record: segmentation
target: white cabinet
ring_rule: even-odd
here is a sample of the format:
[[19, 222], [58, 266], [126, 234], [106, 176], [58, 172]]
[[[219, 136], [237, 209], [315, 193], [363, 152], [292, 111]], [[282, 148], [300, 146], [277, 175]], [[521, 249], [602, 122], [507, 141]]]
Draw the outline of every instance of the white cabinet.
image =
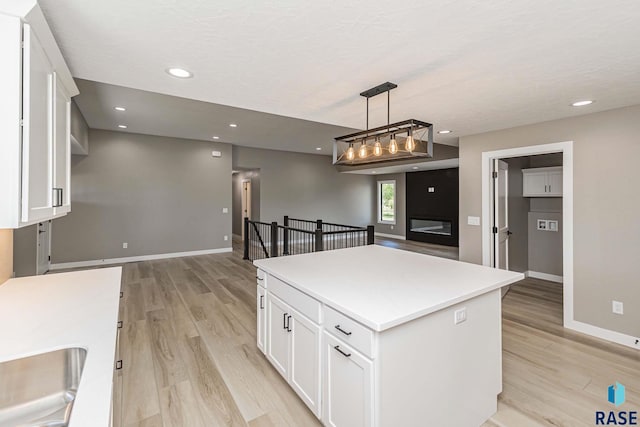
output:
[[257, 284], [257, 346], [264, 354], [266, 350], [265, 348], [266, 326], [267, 321], [266, 314], [267, 313], [266, 306], [266, 293], [265, 289], [261, 286]]
[[22, 175], [22, 204], [21, 221], [25, 223], [50, 219], [53, 215], [53, 153], [54, 125], [53, 120], [54, 98], [54, 71], [41, 44], [29, 25], [24, 24], [23, 78], [23, 122]]
[[323, 354], [325, 362], [323, 371], [324, 401], [323, 419], [326, 425], [334, 427], [348, 426], [353, 427], [366, 427], [372, 425], [373, 411], [373, 362], [359, 354], [355, 349], [325, 332], [324, 337], [324, 349]]
[[320, 345], [321, 331], [320, 326], [315, 324], [272, 293], [267, 292], [267, 329], [266, 333], [267, 351], [267, 357], [279, 373], [283, 376], [316, 416], [320, 417]]
[[0, 55], [3, 59], [3, 78], [0, 82], [0, 137], [3, 141], [0, 150], [0, 178], [3, 184], [0, 188], [0, 199], [4, 200], [0, 208], [0, 228], [17, 228], [62, 216], [70, 211], [70, 107], [71, 97], [79, 93], [41, 11], [37, 5], [27, 14], [28, 18], [4, 15], [0, 5]]
[[523, 197], [562, 197], [563, 190], [562, 185], [562, 167], [546, 167], [544, 168], [523, 169]]

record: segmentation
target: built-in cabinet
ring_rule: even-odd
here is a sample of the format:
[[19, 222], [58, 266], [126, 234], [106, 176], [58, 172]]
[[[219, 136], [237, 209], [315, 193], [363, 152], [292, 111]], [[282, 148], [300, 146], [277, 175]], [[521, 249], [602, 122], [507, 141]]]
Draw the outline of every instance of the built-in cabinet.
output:
[[35, 24], [30, 24], [25, 18], [3, 15], [0, 8], [0, 21], [2, 25], [0, 54], [3, 58], [3, 69], [9, 69], [2, 83], [3, 94], [0, 105], [3, 116], [0, 130], [3, 141], [0, 160], [0, 172], [3, 182], [0, 192], [3, 202], [0, 208], [0, 228], [17, 228], [58, 217], [70, 211], [70, 117], [71, 99], [78, 91], [40, 10], [37, 6], [28, 14]]
[[562, 197], [563, 193], [563, 176], [562, 167], [545, 167], [541, 168], [522, 169], [523, 177], [523, 197]]

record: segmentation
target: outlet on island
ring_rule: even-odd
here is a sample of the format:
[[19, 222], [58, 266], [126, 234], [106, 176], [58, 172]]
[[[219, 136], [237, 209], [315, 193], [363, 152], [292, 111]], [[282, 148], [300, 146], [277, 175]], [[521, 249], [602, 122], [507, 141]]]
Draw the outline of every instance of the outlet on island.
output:
[[122, 244], [122, 248], [125, 249], [129, 248], [128, 247], [128, 243], [127, 242], [123, 242]]

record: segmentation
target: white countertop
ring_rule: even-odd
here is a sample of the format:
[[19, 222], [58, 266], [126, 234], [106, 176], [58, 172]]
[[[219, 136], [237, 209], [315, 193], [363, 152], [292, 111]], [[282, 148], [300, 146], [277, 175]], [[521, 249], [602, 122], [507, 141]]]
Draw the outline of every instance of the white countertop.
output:
[[0, 287], [0, 362], [69, 347], [82, 347], [87, 349], [87, 356], [70, 422], [70, 427], [109, 426], [119, 300], [121, 277], [121, 267], [116, 267], [11, 279]]
[[523, 279], [523, 274], [375, 245], [257, 260], [254, 265], [335, 309], [376, 331], [382, 331]]

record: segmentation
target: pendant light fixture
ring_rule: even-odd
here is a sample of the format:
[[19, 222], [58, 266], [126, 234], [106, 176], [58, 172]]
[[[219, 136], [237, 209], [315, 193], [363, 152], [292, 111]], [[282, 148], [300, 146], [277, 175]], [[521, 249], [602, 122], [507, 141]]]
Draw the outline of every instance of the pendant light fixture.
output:
[[[390, 91], [398, 87], [395, 83], [386, 82], [359, 94], [366, 98], [366, 130], [335, 138], [333, 154], [333, 164], [355, 166], [363, 164], [412, 159], [423, 157], [433, 157], [433, 124], [412, 119], [394, 123], [390, 123]], [[387, 125], [369, 129], [369, 98], [387, 92]], [[389, 137], [388, 145], [381, 143]], [[398, 142], [398, 138], [403, 142], [402, 147]], [[359, 144], [358, 149], [354, 148], [354, 144]]]

